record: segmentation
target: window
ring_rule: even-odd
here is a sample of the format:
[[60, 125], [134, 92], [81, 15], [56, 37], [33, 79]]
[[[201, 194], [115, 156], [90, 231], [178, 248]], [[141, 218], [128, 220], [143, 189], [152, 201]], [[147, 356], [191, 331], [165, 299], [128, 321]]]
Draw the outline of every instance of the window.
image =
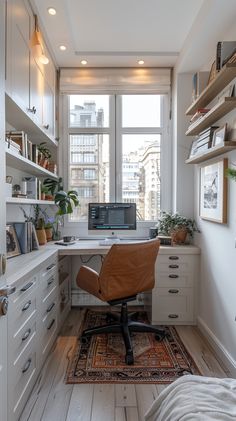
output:
[[167, 166], [162, 164], [168, 162], [167, 151], [168, 151], [166, 135], [167, 130], [166, 105], [168, 96], [151, 94], [139, 95], [69, 95], [67, 112], [69, 116], [68, 139], [69, 172], [68, 186], [78, 191], [80, 202], [80, 206], [70, 218], [74, 221], [82, 221], [87, 219], [87, 206], [89, 202], [107, 202], [111, 201], [136, 202], [137, 206], [137, 217], [139, 221], [156, 221], [159, 215], [163, 198], [163, 183]]

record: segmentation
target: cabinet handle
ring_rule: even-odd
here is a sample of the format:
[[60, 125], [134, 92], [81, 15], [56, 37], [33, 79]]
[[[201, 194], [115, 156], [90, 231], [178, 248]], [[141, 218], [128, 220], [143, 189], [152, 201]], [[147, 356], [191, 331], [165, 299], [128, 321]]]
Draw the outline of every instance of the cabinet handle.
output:
[[54, 277], [51, 277], [48, 281], [47, 286], [50, 286], [54, 281]]
[[179, 317], [179, 315], [175, 314], [169, 314], [168, 317], [172, 319], [175, 319]]
[[49, 124], [47, 124], [43, 126], [47, 131], [49, 128]]
[[30, 288], [33, 284], [33, 282], [29, 282], [29, 283], [25, 285], [25, 286], [20, 289], [21, 292], [24, 292]]
[[174, 294], [176, 294], [180, 291], [177, 289], [171, 289], [169, 290], [168, 291], [168, 292]]
[[172, 264], [168, 266], [170, 267], [168, 268], [174, 268], [172, 269], [179, 268], [179, 265]]
[[26, 109], [29, 111], [27, 112], [30, 112], [34, 114], [36, 114], [36, 107], [34, 106], [31, 108]]
[[179, 276], [175, 274], [171, 274], [170, 273], [169, 278], [178, 278]]
[[55, 323], [55, 319], [53, 319], [49, 326], [48, 325], [47, 330], [50, 330], [54, 324]]
[[31, 304], [31, 300], [30, 300], [23, 306], [22, 311], [26, 311], [30, 306]]
[[26, 373], [29, 368], [31, 364], [32, 360], [33, 359], [29, 358], [26, 363], [22, 370], [22, 373]]
[[22, 341], [25, 341], [29, 336], [31, 332], [31, 331], [30, 327], [24, 334], [22, 337]]
[[47, 309], [46, 311], [49, 313], [53, 308], [55, 305], [54, 301]]
[[179, 258], [180, 257], [176, 256], [172, 255], [174, 256], [169, 256], [169, 259], [172, 260], [179, 260]]
[[47, 271], [51, 270], [54, 266], [55, 268], [55, 264], [54, 263], [50, 265], [46, 268]]

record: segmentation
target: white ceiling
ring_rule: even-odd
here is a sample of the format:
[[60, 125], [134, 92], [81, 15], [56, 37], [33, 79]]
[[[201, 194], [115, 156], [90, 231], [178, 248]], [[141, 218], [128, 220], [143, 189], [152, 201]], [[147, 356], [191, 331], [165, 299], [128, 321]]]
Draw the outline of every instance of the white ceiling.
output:
[[[42, 31], [46, 34], [46, 38], [58, 66], [63, 67], [79, 67], [81, 59], [86, 59], [89, 67], [122, 67], [137, 66], [137, 60], [141, 59], [145, 60], [145, 66], [156, 67], [174, 66], [196, 19], [204, 0], [66, 0], [31, 0], [38, 17]], [[57, 12], [55, 16], [49, 15], [47, 11], [49, 6], [55, 7]], [[59, 45], [65, 45], [67, 48], [65, 52], [60, 51]]]

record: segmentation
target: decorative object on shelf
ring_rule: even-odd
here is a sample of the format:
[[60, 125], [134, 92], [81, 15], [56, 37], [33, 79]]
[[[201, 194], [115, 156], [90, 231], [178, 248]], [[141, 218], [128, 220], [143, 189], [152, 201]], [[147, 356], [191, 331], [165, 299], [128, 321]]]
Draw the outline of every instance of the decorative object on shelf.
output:
[[192, 102], [196, 100], [207, 85], [207, 83], [209, 76], [209, 72], [203, 72], [199, 71], [201, 72], [197, 72], [193, 75], [192, 82]]
[[182, 216], [177, 213], [171, 214], [173, 213], [163, 212], [162, 213], [157, 223], [159, 233], [172, 239], [172, 244], [184, 244], [188, 233], [190, 237], [193, 237], [194, 232], [199, 232], [198, 228], [195, 221], [193, 219]]
[[53, 224], [49, 222], [45, 224], [45, 230], [47, 242], [52, 241], [53, 237]]
[[13, 177], [11, 176], [6, 176], [5, 191], [6, 197], [8, 198], [12, 197], [12, 183]]
[[227, 127], [227, 123], [223, 126], [215, 130], [213, 134], [212, 143], [212, 147], [218, 146], [219, 145], [223, 145], [226, 138]]
[[46, 142], [43, 142], [39, 144], [37, 148], [38, 150], [38, 161], [39, 165], [43, 167], [43, 168], [47, 168], [49, 161], [52, 155], [51, 156], [51, 152], [47, 146]]
[[44, 218], [39, 218], [37, 222], [36, 228], [36, 232], [39, 244], [40, 245], [45, 245], [47, 243], [47, 239], [45, 229], [45, 223]]
[[7, 258], [8, 258], [20, 255], [21, 253], [19, 243], [16, 234], [14, 226], [12, 224], [8, 224], [6, 227], [6, 242]]
[[28, 145], [27, 138], [27, 134], [23, 131], [11, 130], [13, 131], [8, 131], [6, 132], [6, 136], [8, 143], [8, 145], [12, 146], [13, 148], [10, 147], [10, 149], [19, 153], [24, 157], [27, 157], [28, 155], [28, 151], [27, 147]]
[[45, 194], [45, 198], [48, 200], [53, 200], [54, 198], [55, 193], [56, 193], [63, 190], [62, 179], [60, 176], [57, 180], [56, 180], [49, 177], [43, 181], [42, 189], [43, 188], [47, 189], [47, 193]]
[[231, 168], [227, 168], [225, 174], [226, 172], [226, 176], [234, 181], [236, 181], [236, 169]]
[[227, 188], [226, 169], [228, 165], [228, 159], [224, 158], [217, 161], [213, 163], [202, 166], [200, 170], [200, 217], [214, 222], [223, 223], [227, 223]]
[[209, 71], [209, 76], [207, 84], [208, 86], [215, 78], [217, 73], [216, 66], [216, 61], [214, 61], [211, 66], [210, 73]]

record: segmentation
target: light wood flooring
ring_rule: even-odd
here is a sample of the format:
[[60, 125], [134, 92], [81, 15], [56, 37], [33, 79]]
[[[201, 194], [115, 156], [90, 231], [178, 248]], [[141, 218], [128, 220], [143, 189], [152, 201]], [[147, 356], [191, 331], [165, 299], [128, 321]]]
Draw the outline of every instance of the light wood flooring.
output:
[[[151, 384], [147, 385], [101, 384], [87, 384], [69, 385], [64, 383], [65, 372], [76, 340], [81, 318], [81, 310], [73, 309], [65, 322], [58, 338], [44, 366], [19, 421], [140, 421], [144, 421], [144, 414], [161, 391], [166, 386]], [[178, 326], [177, 330], [185, 346], [192, 356], [204, 376], [227, 377], [228, 374], [216, 358], [213, 352], [196, 327], [190, 326]]]

